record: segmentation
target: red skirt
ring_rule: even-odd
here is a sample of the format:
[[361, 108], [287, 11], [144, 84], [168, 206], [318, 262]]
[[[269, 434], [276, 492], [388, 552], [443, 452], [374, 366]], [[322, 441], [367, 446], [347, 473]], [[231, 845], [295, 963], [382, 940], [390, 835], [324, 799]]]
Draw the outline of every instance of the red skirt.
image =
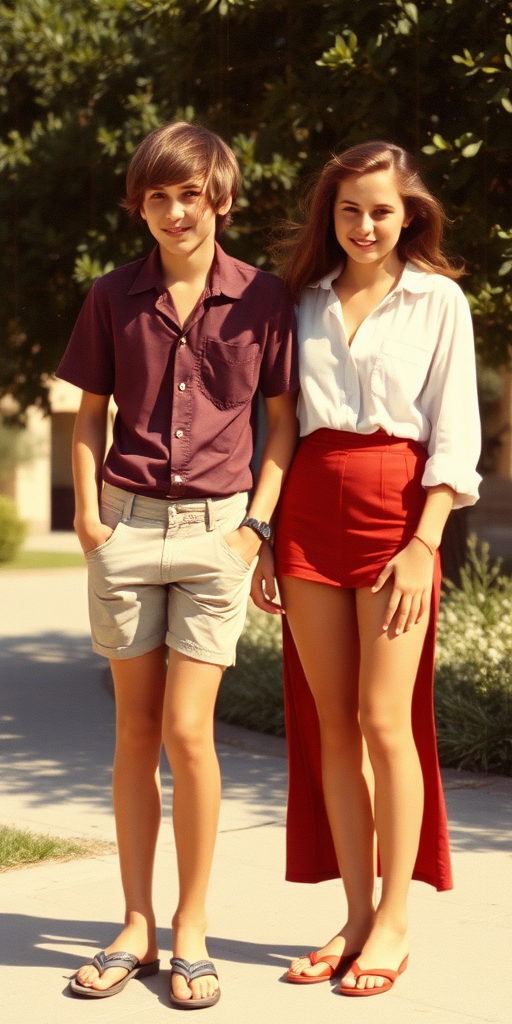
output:
[[[372, 586], [383, 567], [397, 552], [406, 546], [417, 528], [426, 497], [421, 482], [427, 455], [424, 447], [415, 441], [391, 437], [381, 430], [369, 435], [324, 429], [304, 437], [291, 468], [282, 497], [275, 547], [277, 577], [291, 576], [347, 588]], [[289, 762], [289, 784], [287, 826], [287, 880], [301, 882], [316, 882], [340, 876], [322, 792], [319, 727], [315, 704], [287, 624], [283, 618], [283, 642], [285, 707]], [[440, 891], [453, 888], [446, 811], [437, 754], [433, 700], [434, 653], [441, 578], [440, 560], [436, 557], [430, 619], [413, 693], [412, 724], [424, 780], [424, 811], [418, 852], [413, 878], [431, 884]]]

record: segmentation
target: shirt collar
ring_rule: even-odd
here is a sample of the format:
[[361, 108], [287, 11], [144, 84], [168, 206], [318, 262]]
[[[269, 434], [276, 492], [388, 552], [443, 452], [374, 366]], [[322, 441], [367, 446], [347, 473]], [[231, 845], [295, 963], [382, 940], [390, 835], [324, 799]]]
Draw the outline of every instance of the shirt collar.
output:
[[[404, 290], [413, 293], [424, 293], [430, 291], [433, 286], [433, 274], [425, 271], [410, 262], [406, 262], [401, 276], [397, 285], [390, 294], [395, 294], [400, 291]], [[338, 277], [342, 269], [341, 264], [328, 272], [324, 277], [308, 286], [312, 288], [322, 288], [330, 292], [334, 280]]]
[[159, 294], [164, 290], [165, 292], [158, 244], [143, 261], [141, 268], [132, 285], [128, 292], [129, 295], [135, 295], [154, 288], [158, 290]]
[[[222, 293], [227, 297], [236, 299], [241, 298], [247, 286], [247, 282], [239, 271], [237, 261], [225, 253], [216, 241], [215, 246], [215, 253], [210, 276], [210, 283], [206, 289], [206, 296], [217, 295]], [[159, 293], [165, 291], [158, 244], [145, 259], [137, 276], [128, 293], [132, 296], [155, 288]]]

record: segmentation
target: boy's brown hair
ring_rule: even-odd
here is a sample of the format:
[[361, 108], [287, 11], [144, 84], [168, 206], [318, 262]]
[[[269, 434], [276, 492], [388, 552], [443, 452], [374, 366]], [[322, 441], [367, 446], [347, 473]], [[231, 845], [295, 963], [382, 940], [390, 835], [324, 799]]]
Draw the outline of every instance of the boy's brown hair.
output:
[[[231, 198], [234, 206], [240, 182], [240, 171], [234, 153], [220, 137], [202, 126], [181, 121], [163, 126], [148, 135], [137, 148], [130, 162], [127, 174], [126, 197], [121, 204], [135, 219], [142, 220], [140, 213], [146, 190], [153, 188], [187, 182], [195, 179], [203, 182], [205, 199], [215, 213]], [[216, 235], [220, 235], [230, 221], [231, 211], [222, 216], [217, 214]]]

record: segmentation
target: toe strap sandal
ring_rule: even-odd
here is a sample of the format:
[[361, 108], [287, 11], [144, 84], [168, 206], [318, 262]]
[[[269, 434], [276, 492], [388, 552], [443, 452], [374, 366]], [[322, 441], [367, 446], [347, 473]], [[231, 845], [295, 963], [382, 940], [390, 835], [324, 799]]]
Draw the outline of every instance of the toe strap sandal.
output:
[[307, 955], [311, 965], [314, 966], [319, 963], [326, 963], [326, 969], [314, 976], [309, 976], [302, 973], [298, 974], [294, 972], [290, 968], [286, 974], [286, 979], [291, 982], [297, 984], [314, 984], [328, 981], [333, 977], [341, 976], [349, 970], [356, 957], [360, 955], [360, 951], [350, 954], [346, 954], [341, 956], [333, 955], [319, 955], [317, 952], [313, 951]]
[[200, 960], [193, 963], [178, 957], [174, 957], [170, 959], [171, 969], [171, 984], [169, 996], [171, 1005], [176, 1008], [183, 1009], [196, 1009], [209, 1007], [215, 1005], [220, 998], [220, 988], [218, 988], [212, 996], [198, 999], [193, 998], [183, 999], [175, 996], [172, 987], [172, 975], [179, 975], [185, 978], [188, 984], [198, 978], [211, 975], [218, 979], [218, 973], [212, 961], [208, 960]]
[[120, 992], [133, 977], [141, 978], [156, 974], [159, 969], [160, 963], [159, 959], [143, 964], [133, 955], [123, 951], [107, 954], [101, 950], [91, 961], [91, 966], [95, 967], [101, 977], [110, 968], [124, 968], [128, 972], [125, 977], [109, 988], [105, 989], [97, 989], [89, 986], [81, 985], [76, 976], [70, 980], [70, 989], [74, 994], [92, 998], [102, 998], [112, 996]]
[[356, 979], [362, 976], [368, 976], [381, 977], [386, 979], [382, 986], [370, 988], [365, 988], [349, 987], [341, 985], [338, 990], [341, 995], [361, 997], [382, 994], [388, 991], [393, 987], [398, 976], [406, 970], [408, 963], [408, 956], [406, 956], [396, 971], [391, 969], [361, 969], [356, 960], [351, 967], [351, 971]]

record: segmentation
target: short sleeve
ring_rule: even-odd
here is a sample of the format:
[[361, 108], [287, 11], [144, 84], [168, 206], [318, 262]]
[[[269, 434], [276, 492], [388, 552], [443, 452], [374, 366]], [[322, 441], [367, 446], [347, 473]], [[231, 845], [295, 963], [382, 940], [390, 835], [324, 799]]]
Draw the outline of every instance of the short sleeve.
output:
[[114, 347], [110, 306], [106, 284], [109, 275], [96, 281], [88, 294], [78, 318], [64, 355], [56, 371], [56, 376], [65, 380], [86, 391], [100, 395], [109, 395], [113, 393], [115, 378]]
[[298, 357], [295, 312], [290, 298], [283, 292], [281, 310], [269, 320], [267, 336], [260, 369], [259, 386], [264, 397], [269, 398], [276, 397], [287, 392], [299, 389]]
[[431, 433], [428, 445], [429, 454], [422, 481], [424, 487], [446, 484], [456, 492], [454, 508], [473, 505], [478, 498], [478, 488], [481, 478], [476, 469], [480, 453], [481, 443], [480, 419], [477, 392], [473, 330], [469, 306], [460, 288], [445, 279], [445, 290], [440, 302], [437, 345], [422, 398], [422, 406], [431, 424]]

